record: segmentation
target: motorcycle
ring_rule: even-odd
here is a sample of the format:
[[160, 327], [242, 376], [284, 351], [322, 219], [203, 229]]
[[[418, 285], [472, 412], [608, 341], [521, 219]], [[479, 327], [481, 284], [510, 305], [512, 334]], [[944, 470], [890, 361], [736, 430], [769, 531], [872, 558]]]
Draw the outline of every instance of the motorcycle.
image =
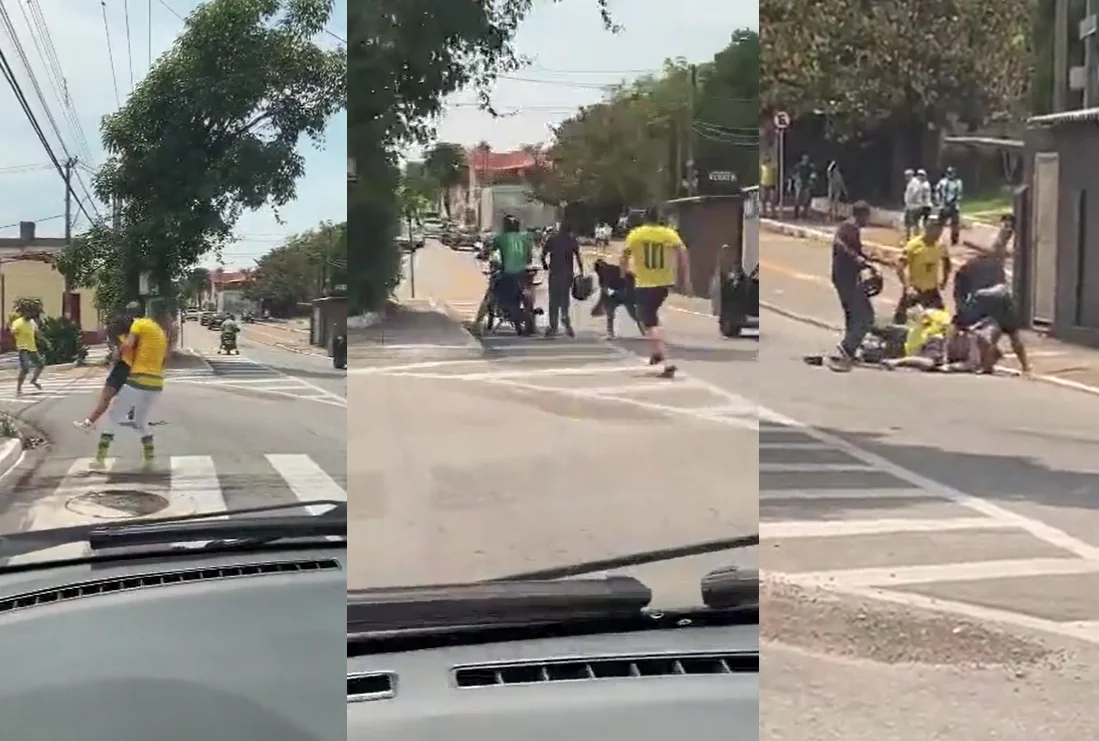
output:
[[237, 332], [230, 330], [223, 331], [220, 338], [220, 342], [218, 350], [218, 354], [225, 354], [230, 355], [234, 354], [239, 355], [239, 350], [237, 346]]
[[501, 271], [499, 263], [493, 260], [484, 272], [488, 278], [488, 284], [482, 302], [487, 304], [485, 331], [490, 332], [505, 321], [509, 322], [519, 336], [531, 336], [537, 331], [537, 316], [544, 314], [543, 310], [534, 306], [534, 290], [541, 282], [537, 279], [538, 269], [533, 267], [527, 268], [520, 280], [520, 291], [518, 296], [504, 296], [500, 288]]
[[719, 329], [722, 335], [729, 338], [739, 337], [745, 328], [759, 328], [759, 268], [758, 266], [749, 274], [739, 267], [721, 283], [719, 308], [718, 309]]

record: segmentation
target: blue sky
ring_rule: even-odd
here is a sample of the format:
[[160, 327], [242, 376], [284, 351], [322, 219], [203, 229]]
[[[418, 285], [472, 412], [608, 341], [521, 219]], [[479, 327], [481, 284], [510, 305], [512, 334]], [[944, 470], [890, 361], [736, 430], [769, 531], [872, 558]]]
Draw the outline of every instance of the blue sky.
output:
[[[104, 158], [99, 137], [99, 118], [118, 109], [114, 83], [123, 102], [131, 89], [131, 68], [135, 84], [146, 73], [152, 60], [168, 49], [183, 26], [182, 18], [201, 3], [193, 0], [106, 0], [106, 23], [102, 4], [88, 0], [11, 0], [4, 4], [19, 43], [18, 47], [5, 23], [0, 23], [0, 45], [55, 154], [63, 161], [65, 150], [82, 160], [81, 176], [90, 191], [91, 183], [89, 169], [101, 164]], [[341, 113], [329, 126], [325, 146], [319, 151], [305, 141], [301, 149], [307, 160], [305, 177], [298, 184], [298, 199], [280, 211], [286, 225], [279, 225], [269, 209], [243, 215], [237, 227], [239, 241], [225, 249], [225, 267], [247, 267], [290, 234], [307, 229], [322, 221], [346, 219], [346, 116]], [[0, 232], [0, 233], [2, 236], [17, 236], [19, 220], [36, 220], [40, 236], [63, 236], [64, 186], [8, 85], [0, 84]], [[38, 50], [44, 36], [34, 18], [44, 21], [69, 93], [73, 114], [59, 102], [54, 81]], [[346, 39], [346, 0], [336, 0], [329, 30]], [[60, 132], [60, 143], [20, 56], [21, 46]], [[340, 43], [326, 34], [318, 42], [336, 47]], [[74, 230], [78, 233], [88, 221], [81, 215]], [[206, 264], [215, 268], [212, 256]]]
[[604, 97], [599, 87], [660, 70], [665, 59], [681, 57], [696, 63], [707, 62], [729, 43], [732, 32], [739, 28], [758, 29], [758, 0], [610, 0], [614, 19], [625, 28], [620, 35], [611, 35], [602, 28], [594, 0], [564, 0], [558, 4], [540, 3], [523, 25], [517, 39], [518, 52], [532, 59], [532, 65], [498, 82], [493, 92], [493, 103], [504, 116], [496, 119], [476, 109], [474, 93], [466, 91], [451, 97], [438, 127], [438, 139], [470, 146], [484, 139], [499, 151], [551, 140], [550, 127], [573, 115], [578, 107], [600, 101]]

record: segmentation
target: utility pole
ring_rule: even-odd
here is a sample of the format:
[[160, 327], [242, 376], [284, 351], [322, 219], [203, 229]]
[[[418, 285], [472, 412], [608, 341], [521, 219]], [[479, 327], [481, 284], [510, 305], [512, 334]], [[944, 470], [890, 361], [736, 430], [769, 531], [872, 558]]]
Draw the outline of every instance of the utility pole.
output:
[[73, 170], [77, 161], [75, 158], [70, 158], [65, 162], [64, 169], [65, 197], [65, 234], [66, 246], [70, 245], [72, 234], [72, 180]]
[[697, 189], [697, 169], [695, 165], [694, 150], [694, 117], [697, 82], [697, 65], [689, 65], [689, 80], [687, 100], [687, 125], [685, 134], [686, 138], [686, 163], [688, 190], [688, 196], [695, 196]]
[[1068, 107], [1069, 75], [1068, 42], [1069, 10], [1069, 0], [1055, 0], [1055, 8], [1053, 30], [1054, 35], [1053, 42], [1054, 57], [1053, 64], [1053, 79], [1052, 112], [1057, 113], [1066, 111]]

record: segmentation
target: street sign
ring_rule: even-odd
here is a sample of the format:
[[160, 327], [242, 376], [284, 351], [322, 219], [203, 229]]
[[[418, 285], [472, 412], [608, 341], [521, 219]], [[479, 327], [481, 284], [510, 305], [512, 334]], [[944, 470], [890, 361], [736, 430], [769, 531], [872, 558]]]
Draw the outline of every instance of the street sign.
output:
[[780, 130], [786, 130], [790, 125], [790, 118], [788, 113], [784, 111], [779, 111], [774, 114], [773, 122], [775, 127]]

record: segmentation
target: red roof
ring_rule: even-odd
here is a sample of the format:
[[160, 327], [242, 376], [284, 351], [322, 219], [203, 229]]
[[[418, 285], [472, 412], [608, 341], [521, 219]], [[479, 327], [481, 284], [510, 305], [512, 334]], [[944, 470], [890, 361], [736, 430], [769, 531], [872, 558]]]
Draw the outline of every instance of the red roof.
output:
[[245, 282], [249, 279], [251, 271], [247, 270], [237, 271], [226, 271], [219, 268], [211, 272], [211, 281], [215, 286], [222, 285]]
[[524, 150], [504, 152], [496, 152], [472, 147], [467, 153], [467, 160], [476, 172], [491, 172], [514, 171], [529, 169], [539, 164], [540, 157], [534, 153]]

